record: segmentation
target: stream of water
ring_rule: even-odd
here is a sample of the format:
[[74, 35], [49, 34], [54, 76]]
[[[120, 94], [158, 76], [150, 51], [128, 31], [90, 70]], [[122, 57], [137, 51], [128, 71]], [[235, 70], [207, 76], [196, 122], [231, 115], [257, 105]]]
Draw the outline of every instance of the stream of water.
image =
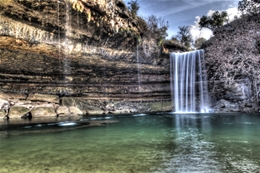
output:
[[3, 173], [32, 173], [42, 172], [61, 173], [109, 173], [175, 173], [203, 172], [208, 173], [212, 172], [217, 173], [234, 173], [245, 172], [252, 173], [260, 170], [260, 116], [257, 114], [183, 114], [162, 113], [158, 114], [150, 114], [124, 115], [109, 117], [104, 117], [107, 119], [116, 120], [120, 122], [97, 127], [86, 127], [81, 123], [89, 121], [89, 117], [80, 121], [70, 121], [55, 123], [47, 123], [11, 125], [4, 122], [0, 122], [0, 172]]

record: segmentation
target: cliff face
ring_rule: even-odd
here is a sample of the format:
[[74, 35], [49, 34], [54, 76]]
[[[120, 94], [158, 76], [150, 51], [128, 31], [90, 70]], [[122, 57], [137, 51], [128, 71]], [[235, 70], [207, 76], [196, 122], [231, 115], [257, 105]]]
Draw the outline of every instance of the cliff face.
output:
[[[169, 55], [162, 53], [154, 39], [144, 37], [144, 32], [143, 20], [132, 15], [121, 0], [59, 0], [36, 1], [16, 0], [0, 1], [0, 116], [20, 117], [24, 115], [40, 115], [43, 106], [50, 115], [85, 114], [122, 113], [158, 111], [172, 111], [170, 91]], [[205, 53], [209, 82], [209, 90], [212, 101], [212, 106], [215, 112], [246, 112], [259, 111], [260, 78], [259, 59], [260, 26], [259, 18], [244, 17], [225, 26], [215, 31], [214, 37], [204, 44]], [[164, 52], [177, 50], [186, 51], [185, 47], [175, 44], [175, 45], [165, 42], [163, 46]], [[17, 109], [24, 111], [18, 113]]]
[[[126, 113], [144, 111], [151, 111], [151, 105], [146, 106], [149, 102], [166, 101], [170, 103], [170, 97], [168, 55], [161, 54], [155, 41], [142, 37], [143, 25], [143, 21], [137, 17], [133, 17], [121, 0], [82, 0], [74, 1], [64, 0], [30, 1], [11, 0], [0, 3], [0, 87], [1, 91], [7, 93], [9, 92], [29, 95], [35, 93], [58, 95], [62, 101], [62, 97], [76, 97], [68, 106], [88, 105], [98, 113], [105, 113], [112, 110], [115, 112], [119, 109]], [[122, 104], [108, 110], [102, 103], [116, 105], [113, 101], [121, 101]], [[164, 109], [161, 104], [154, 110], [171, 110], [171, 105]], [[82, 112], [91, 112], [89, 107], [81, 107]], [[75, 105], [75, 99], [78, 100], [79, 96], [83, 102]], [[147, 104], [137, 105], [142, 102]], [[132, 104], [124, 104], [129, 101]], [[82, 6], [85, 6], [82, 12]], [[85, 103], [92, 100], [93, 102]]]
[[205, 48], [206, 65], [208, 69], [209, 87], [209, 91], [212, 98], [213, 108], [218, 112], [260, 112], [260, 43], [260, 16], [250, 17], [252, 16], [245, 16], [216, 30], [213, 37], [203, 45], [204, 50]]

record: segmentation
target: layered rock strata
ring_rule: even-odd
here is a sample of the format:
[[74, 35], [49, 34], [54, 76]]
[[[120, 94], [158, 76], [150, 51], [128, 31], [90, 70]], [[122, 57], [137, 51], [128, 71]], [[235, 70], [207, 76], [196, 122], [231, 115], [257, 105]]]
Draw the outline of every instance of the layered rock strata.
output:
[[[26, 95], [23, 105], [27, 105], [27, 101], [41, 103], [49, 115], [68, 114], [76, 107], [83, 113], [95, 114], [108, 113], [122, 113], [160, 111], [170, 111], [170, 97], [168, 55], [162, 54], [155, 41], [142, 36], [142, 20], [132, 15], [121, 0], [111, 0], [105, 5], [98, 1], [81, 1], [85, 8], [90, 10], [91, 18], [89, 18], [89, 13], [83, 13], [74, 8], [70, 1], [62, 1], [50, 0], [41, 2], [11, 0], [0, 4], [1, 13], [0, 18], [0, 88], [2, 92], [22, 94]], [[43, 110], [34, 105], [34, 109], [21, 108], [21, 114], [10, 115], [10, 117], [20, 117], [29, 112], [34, 116], [43, 116]], [[39, 97], [44, 99], [44, 95], [38, 96], [37, 100], [31, 100], [38, 94], [52, 95], [56, 101], [41, 101]], [[68, 104], [64, 105], [64, 98], [66, 102], [70, 97], [73, 101]], [[15, 107], [10, 109], [11, 113], [20, 108]], [[9, 102], [8, 98], [4, 97], [2, 99]]]

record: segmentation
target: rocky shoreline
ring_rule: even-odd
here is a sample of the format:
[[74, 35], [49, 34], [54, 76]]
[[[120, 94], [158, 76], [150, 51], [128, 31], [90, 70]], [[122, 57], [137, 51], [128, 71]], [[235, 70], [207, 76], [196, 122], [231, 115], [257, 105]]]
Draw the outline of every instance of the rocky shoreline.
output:
[[121, 100], [101, 99], [97, 100], [84, 97], [60, 97], [57, 95], [41, 94], [37, 93], [28, 95], [24, 94], [6, 93], [0, 92], [0, 119], [18, 118], [22, 118], [26, 119], [28, 118], [55, 117], [68, 117], [90, 115], [124, 114], [143, 112], [172, 111], [171, 100], [153, 100], [149, 101], [127, 100]]

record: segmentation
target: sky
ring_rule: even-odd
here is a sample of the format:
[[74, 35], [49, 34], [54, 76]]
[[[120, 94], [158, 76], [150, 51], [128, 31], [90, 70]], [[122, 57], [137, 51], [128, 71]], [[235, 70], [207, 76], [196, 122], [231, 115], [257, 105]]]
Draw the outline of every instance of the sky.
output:
[[[236, 14], [238, 17], [237, 7], [239, 0], [138, 0], [140, 8], [137, 15], [145, 19], [149, 16], [153, 14], [157, 17], [161, 17], [166, 21], [168, 21], [170, 26], [168, 30], [168, 38], [170, 38], [175, 35], [176, 35], [179, 29], [178, 26], [191, 26], [191, 32], [193, 39], [201, 37], [208, 39], [212, 36], [212, 31], [205, 29], [199, 30], [198, 23], [200, 19], [203, 15], [210, 15], [217, 10], [222, 11], [227, 11], [231, 20]], [[127, 6], [131, 0], [124, 0]]]

